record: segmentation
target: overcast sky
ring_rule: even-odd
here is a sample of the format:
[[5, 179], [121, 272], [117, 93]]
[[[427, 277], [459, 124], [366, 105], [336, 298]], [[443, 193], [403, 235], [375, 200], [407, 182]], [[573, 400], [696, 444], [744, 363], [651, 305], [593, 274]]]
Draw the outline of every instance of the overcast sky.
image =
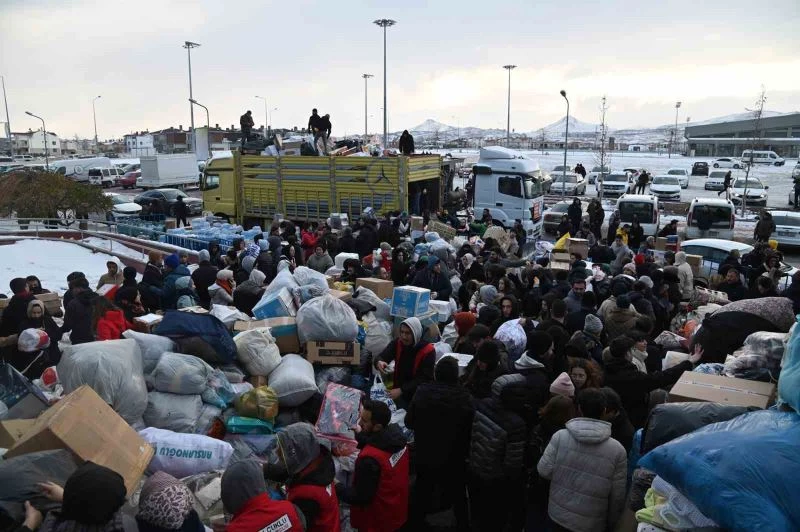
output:
[[[566, 104], [557, 91], [567, 90], [573, 115], [584, 122], [598, 122], [600, 97], [608, 96], [610, 128], [657, 126], [674, 122], [674, 102], [681, 99], [680, 122], [742, 112], [753, 104], [763, 83], [767, 92], [767, 110], [800, 111], [800, 1], [674, 0], [667, 2], [596, 0], [417, 1], [388, 2], [294, 0], [290, 1], [78, 0], [0, 0], [0, 72], [5, 78], [12, 129], [21, 132], [40, 124], [23, 112], [29, 110], [46, 118], [48, 128], [63, 137], [93, 136], [91, 99], [97, 95], [97, 126], [101, 140], [134, 131], [189, 124], [187, 55], [181, 44], [187, 39], [203, 45], [192, 52], [194, 98], [209, 107], [212, 125], [231, 126], [247, 108], [253, 111], [257, 127], [264, 123], [264, 104], [253, 95], [264, 95], [273, 111], [273, 127], [304, 126], [313, 106], [331, 115], [334, 136], [364, 132], [364, 72], [376, 75], [369, 82], [369, 132], [382, 131], [382, 30], [371, 22], [377, 18], [394, 18], [398, 24], [388, 30], [388, 102], [390, 131], [410, 128], [430, 117], [451, 125], [506, 128], [507, 73], [501, 65], [516, 64], [511, 83], [511, 128], [530, 132], [564, 116]], [[198, 127], [205, 124], [205, 112], [199, 109], [194, 118]]]

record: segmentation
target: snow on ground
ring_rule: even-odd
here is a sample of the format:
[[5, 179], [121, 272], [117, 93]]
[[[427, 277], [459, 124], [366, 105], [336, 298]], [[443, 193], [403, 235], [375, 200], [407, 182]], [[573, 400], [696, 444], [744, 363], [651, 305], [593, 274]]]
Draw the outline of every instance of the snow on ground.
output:
[[7, 293], [9, 283], [12, 278], [36, 275], [44, 288], [63, 294], [67, 289], [66, 275], [75, 271], [82, 271], [86, 276], [91, 287], [96, 286], [100, 276], [107, 272], [106, 263], [111, 256], [103, 253], [94, 253], [90, 250], [76, 244], [65, 242], [30, 239], [19, 241], [13, 244], [0, 246], [3, 259], [0, 263], [0, 290]]
[[82, 242], [110, 251], [120, 256], [128, 257], [137, 260], [142, 260], [147, 261], [147, 254], [141, 251], [111, 240], [98, 237], [87, 237], [82, 240]]

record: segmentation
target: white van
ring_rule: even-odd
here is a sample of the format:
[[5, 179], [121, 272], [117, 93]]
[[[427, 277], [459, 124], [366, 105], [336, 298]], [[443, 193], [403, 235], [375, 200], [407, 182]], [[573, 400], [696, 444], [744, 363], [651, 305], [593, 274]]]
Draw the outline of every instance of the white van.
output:
[[[695, 198], [690, 205], [687, 214], [687, 220], [686, 235], [687, 239], [704, 238], [715, 238], [733, 240], [735, 220], [735, 207], [731, 200], [719, 198]], [[711, 225], [709, 229], [702, 233], [697, 224], [698, 216], [703, 208], [707, 208], [707, 214], [711, 219]]]
[[106, 168], [96, 167], [89, 169], [88, 174], [89, 184], [92, 185], [102, 186], [104, 188], [115, 186], [118, 180], [122, 178], [124, 174], [116, 167], [104, 167]]
[[95, 158], [77, 159], [69, 159], [57, 161], [50, 164], [50, 167], [53, 171], [69, 177], [78, 182], [85, 182], [89, 181], [89, 177], [88, 173], [91, 168], [109, 168], [113, 165], [108, 157], [93, 157]]
[[656, 236], [659, 230], [659, 208], [657, 196], [650, 194], [645, 195], [633, 194], [624, 194], [617, 200], [616, 209], [620, 214], [620, 226], [632, 224], [636, 215], [642, 228], [645, 237], [650, 236]]
[[742, 154], [741, 160], [746, 163], [750, 162], [752, 152], [752, 160], [753, 164], [768, 164], [777, 166], [781, 166], [785, 164], [785, 159], [781, 157], [773, 151], [757, 151], [745, 150]]
[[475, 194], [474, 205], [476, 216], [480, 217], [483, 209], [488, 209], [494, 221], [509, 229], [513, 227], [516, 219], [521, 220], [528, 240], [539, 239], [542, 234], [544, 205], [542, 186], [542, 174], [537, 161], [528, 158], [520, 152], [503, 147], [494, 146], [481, 148], [479, 161], [472, 167], [475, 178]]

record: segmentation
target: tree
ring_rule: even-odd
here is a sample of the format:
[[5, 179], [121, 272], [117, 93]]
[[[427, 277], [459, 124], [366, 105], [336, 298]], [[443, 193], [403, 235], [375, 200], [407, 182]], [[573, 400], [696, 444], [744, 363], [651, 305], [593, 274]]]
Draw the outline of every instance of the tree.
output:
[[749, 179], [749, 174], [754, 162], [754, 151], [760, 142], [763, 132], [761, 124], [766, 97], [765, 89], [762, 85], [761, 91], [753, 109], [745, 109], [753, 114], [753, 133], [750, 139], [750, 154], [749, 159], [746, 163], [745, 174], [745, 184], [743, 193], [741, 199], [741, 216], [744, 216]]
[[[601, 122], [599, 134], [600, 148], [599, 152], [594, 155], [596, 165], [601, 167], [601, 172], [597, 179], [599, 180], [603, 180], [605, 176], [605, 168], [610, 164], [610, 155], [607, 151], [607, 136], [608, 130], [606, 124], [606, 112], [608, 108], [605, 95], [601, 100], [600, 113]], [[602, 186], [598, 186], [598, 196], [601, 202], [603, 198], [603, 191]]]
[[71, 209], [82, 219], [92, 212], [104, 211], [111, 208], [111, 199], [103, 195], [102, 188], [76, 182], [58, 173], [35, 170], [24, 170], [5, 174], [0, 182], [0, 216], [11, 216], [15, 214], [18, 219], [55, 219], [59, 210], [64, 211]]

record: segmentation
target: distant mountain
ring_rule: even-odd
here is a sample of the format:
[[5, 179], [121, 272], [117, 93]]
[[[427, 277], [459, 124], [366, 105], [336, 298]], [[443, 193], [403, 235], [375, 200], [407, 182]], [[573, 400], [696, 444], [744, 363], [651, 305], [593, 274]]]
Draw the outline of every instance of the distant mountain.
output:
[[433, 133], [452, 130], [450, 129], [457, 129], [456, 128], [437, 121], [429, 118], [422, 123], [408, 130], [412, 133]]
[[[573, 116], [569, 117], [569, 132], [579, 134], [584, 133], [588, 134], [589, 133], [593, 134], [600, 129], [600, 125], [583, 122]], [[566, 116], [559, 120], [542, 128], [532, 131], [530, 135], [534, 136], [543, 129], [550, 134], [564, 134], [566, 129]]]

